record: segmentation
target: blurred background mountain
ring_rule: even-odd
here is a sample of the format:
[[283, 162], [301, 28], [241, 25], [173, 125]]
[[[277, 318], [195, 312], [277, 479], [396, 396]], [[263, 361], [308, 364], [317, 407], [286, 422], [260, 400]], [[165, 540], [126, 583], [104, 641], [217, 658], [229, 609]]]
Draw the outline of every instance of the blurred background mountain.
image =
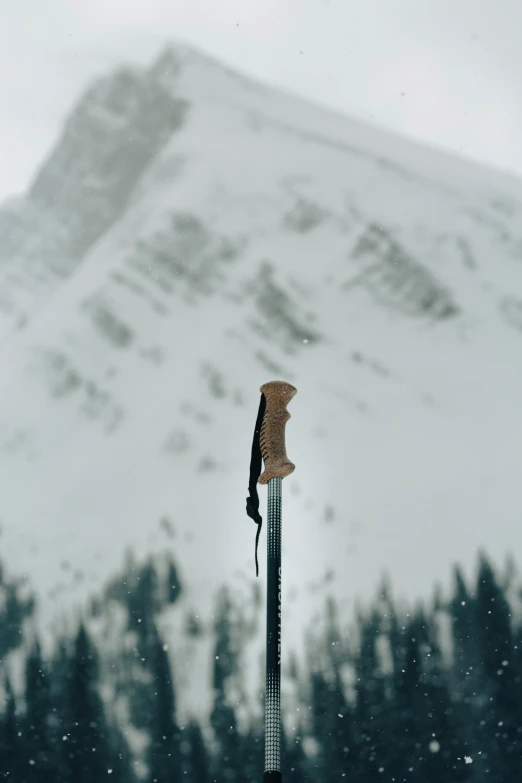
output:
[[186, 45], [170, 45], [147, 67], [123, 66], [94, 82], [81, 97], [25, 195], [7, 201], [0, 210], [0, 419], [1, 505], [0, 654], [2, 673], [1, 773], [16, 781], [147, 780], [257, 780], [263, 765], [264, 577], [254, 578], [254, 527], [245, 514], [249, 453], [261, 383], [274, 378], [289, 380], [298, 387], [287, 429], [288, 454], [298, 468], [284, 484], [283, 563], [283, 705], [285, 724], [285, 776], [303, 779], [507, 781], [520, 774], [520, 587], [515, 563], [505, 557], [516, 546], [519, 434], [515, 417], [522, 388], [521, 335], [522, 186], [519, 180], [342, 117], [244, 77]]

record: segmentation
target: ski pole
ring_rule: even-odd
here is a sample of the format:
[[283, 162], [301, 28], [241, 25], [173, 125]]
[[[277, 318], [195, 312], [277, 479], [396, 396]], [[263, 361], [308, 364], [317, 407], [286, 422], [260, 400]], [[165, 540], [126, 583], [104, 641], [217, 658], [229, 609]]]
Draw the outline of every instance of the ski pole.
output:
[[[256, 540], [256, 575], [258, 575], [257, 548], [262, 522], [259, 512], [259, 502], [256, 483], [268, 484], [267, 581], [266, 665], [265, 717], [265, 768], [262, 783], [282, 783], [281, 762], [281, 723], [280, 702], [281, 640], [281, 528], [282, 478], [292, 473], [296, 467], [287, 457], [285, 443], [285, 427], [290, 415], [286, 407], [297, 391], [291, 384], [281, 381], [272, 381], [261, 386], [261, 400], [253, 439], [249, 489], [250, 495], [247, 499], [247, 513], [258, 525]], [[264, 462], [264, 471], [260, 476], [261, 464], [261, 455]]]

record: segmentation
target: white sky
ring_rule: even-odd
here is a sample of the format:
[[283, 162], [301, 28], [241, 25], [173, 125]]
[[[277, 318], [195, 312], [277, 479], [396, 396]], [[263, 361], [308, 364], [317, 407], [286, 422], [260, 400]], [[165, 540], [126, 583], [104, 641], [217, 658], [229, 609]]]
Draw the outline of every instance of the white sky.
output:
[[63, 120], [85, 84], [97, 74], [125, 60], [148, 63], [169, 39], [193, 44], [248, 74], [298, 93], [343, 112], [522, 175], [522, 0], [251, 0], [0, 0], [0, 199], [24, 189], [53, 142]]

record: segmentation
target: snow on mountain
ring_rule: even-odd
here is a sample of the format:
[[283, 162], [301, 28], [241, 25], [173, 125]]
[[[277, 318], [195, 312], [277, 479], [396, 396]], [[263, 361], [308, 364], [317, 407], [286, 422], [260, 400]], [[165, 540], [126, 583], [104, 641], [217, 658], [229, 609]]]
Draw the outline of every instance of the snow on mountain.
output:
[[1, 552], [11, 570], [30, 575], [46, 622], [81, 601], [121, 566], [124, 550], [174, 552], [188, 589], [187, 604], [209, 617], [217, 586], [227, 582], [248, 606], [254, 579], [254, 525], [245, 512], [251, 442], [262, 382], [278, 378], [297, 385], [287, 432], [287, 450], [297, 469], [284, 483], [283, 544], [284, 655], [301, 648], [303, 627], [320, 618], [325, 595], [334, 594], [344, 607], [373, 595], [385, 569], [399, 595], [429, 595], [435, 580], [447, 583], [455, 559], [470, 570], [480, 545], [498, 559], [520, 544], [518, 504], [520, 430], [518, 408], [522, 390], [522, 184], [514, 179], [339, 116], [237, 75], [195, 51], [173, 44], [145, 71], [130, 66], [102, 78], [82, 97], [26, 196], [0, 210], [0, 295], [2, 376], [0, 380]]

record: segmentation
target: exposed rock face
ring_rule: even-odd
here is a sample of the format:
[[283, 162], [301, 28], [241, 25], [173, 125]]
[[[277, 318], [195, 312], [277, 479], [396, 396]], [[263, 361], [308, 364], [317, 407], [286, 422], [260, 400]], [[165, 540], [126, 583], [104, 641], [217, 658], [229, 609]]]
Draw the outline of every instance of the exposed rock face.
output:
[[2, 293], [0, 307], [7, 323], [22, 324], [33, 308], [75, 270], [88, 250], [121, 215], [132, 198], [134, 187], [149, 164], [186, 119], [189, 101], [174, 96], [162, 86], [152, 71], [124, 68], [99, 80], [87, 91], [71, 114], [49, 158], [40, 169], [26, 197], [0, 210], [0, 277]]
[[356, 278], [357, 283], [365, 286], [378, 301], [407, 315], [416, 316], [424, 316], [437, 320], [458, 316], [459, 309], [449, 288], [440, 282], [432, 272], [411, 256], [385, 228], [370, 224], [353, 251], [353, 258], [364, 261], [364, 269]]

